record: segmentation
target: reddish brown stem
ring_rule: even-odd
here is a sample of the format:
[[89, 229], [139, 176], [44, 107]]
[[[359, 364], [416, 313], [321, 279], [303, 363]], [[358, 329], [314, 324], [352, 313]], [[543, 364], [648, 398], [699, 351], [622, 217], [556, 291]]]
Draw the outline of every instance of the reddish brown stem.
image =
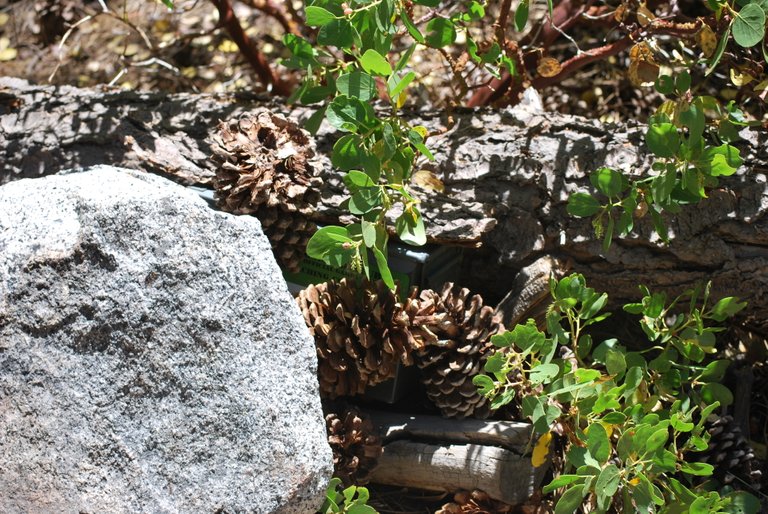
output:
[[640, 27], [625, 37], [613, 43], [595, 49], [589, 50], [575, 56], [562, 64], [560, 73], [551, 77], [538, 77], [532, 81], [532, 87], [539, 89], [558, 83], [579, 69], [591, 63], [616, 55], [634, 44], [651, 36], [660, 35], [670, 35], [680, 37], [686, 37], [694, 35], [701, 29], [702, 21], [698, 19], [695, 23], [677, 24], [655, 19], [648, 27]]
[[[271, 17], [275, 19], [281, 26], [286, 33], [291, 33], [297, 35], [302, 35], [298, 24], [295, 19], [287, 14], [282, 5], [277, 5], [270, 0], [245, 0], [245, 3]], [[290, 2], [286, 2], [285, 5], [290, 4]]]
[[243, 29], [234, 13], [230, 0], [211, 0], [219, 13], [220, 24], [225, 27], [232, 39], [238, 47], [241, 54], [245, 57], [260, 79], [266, 85], [272, 85], [272, 93], [279, 96], [287, 96], [290, 91], [287, 83], [279, 79], [269, 65], [265, 57], [252, 42]]

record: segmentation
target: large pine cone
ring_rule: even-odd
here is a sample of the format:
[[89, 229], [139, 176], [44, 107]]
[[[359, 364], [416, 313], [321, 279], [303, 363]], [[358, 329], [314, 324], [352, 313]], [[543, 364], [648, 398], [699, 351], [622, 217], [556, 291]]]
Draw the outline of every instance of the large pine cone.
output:
[[319, 358], [318, 371], [321, 395], [332, 398], [362, 394], [367, 386], [375, 385], [394, 376], [398, 362], [408, 365], [413, 364], [412, 351], [436, 340], [434, 334], [418, 326], [413, 320], [421, 313], [412, 298], [405, 305], [398, 300], [397, 293], [390, 290], [382, 281], [370, 282], [362, 280], [358, 286], [353, 279], [342, 279], [308, 287], [299, 293], [298, 302], [306, 323], [314, 337]]
[[468, 417], [485, 418], [491, 413], [488, 399], [479, 394], [476, 387], [472, 382], [473, 377], [481, 373], [492, 346], [489, 338], [503, 329], [499, 318], [490, 306], [483, 306], [483, 299], [478, 295], [470, 296], [467, 288], [453, 293], [453, 284], [447, 283], [440, 294], [430, 290], [423, 291], [420, 296], [421, 313], [429, 320], [426, 325], [439, 339], [437, 344], [423, 347], [417, 354], [416, 362], [422, 372], [422, 381], [426, 386], [428, 398], [439, 407], [443, 416], [461, 418]]
[[693, 460], [710, 464], [714, 467], [713, 477], [724, 485], [731, 485], [738, 489], [744, 483], [748, 484], [755, 489], [759, 489], [761, 480], [762, 472], [757, 469], [754, 451], [735, 420], [732, 416], [727, 415], [717, 419], [713, 422], [707, 421], [705, 427], [710, 436], [707, 450], [700, 452], [691, 452], [688, 457]]
[[325, 416], [328, 439], [333, 454], [334, 476], [340, 478], [345, 486], [353, 485], [364, 485], [369, 481], [371, 472], [375, 469], [382, 451], [382, 442], [370, 420], [354, 407], [340, 408], [329, 408], [335, 411], [330, 412]]
[[319, 199], [318, 189], [320, 182], [310, 161], [314, 155], [313, 142], [308, 133], [282, 117], [264, 111], [254, 115], [246, 115], [235, 122], [221, 123], [214, 138], [214, 160], [219, 164], [214, 182], [217, 202], [223, 210], [238, 214], [253, 214], [259, 219], [280, 264], [289, 271], [298, 271], [308, 241], [317, 227], [307, 219]]

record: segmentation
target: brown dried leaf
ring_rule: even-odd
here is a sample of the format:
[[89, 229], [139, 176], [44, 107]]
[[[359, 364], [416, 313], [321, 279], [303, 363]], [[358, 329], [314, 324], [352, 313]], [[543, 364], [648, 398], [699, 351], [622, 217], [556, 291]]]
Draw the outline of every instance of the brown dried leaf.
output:
[[746, 72], [741, 72], [734, 68], [730, 68], [730, 78], [732, 83], [737, 87], [741, 87], [753, 81], [754, 77]]
[[560, 73], [561, 69], [561, 65], [557, 59], [550, 57], [544, 57], [539, 60], [537, 68], [538, 74], [544, 77], [551, 77], [555, 76]]
[[696, 41], [702, 50], [703, 53], [706, 58], [711, 58], [717, 48], [718, 42], [717, 37], [713, 30], [706, 24], [703, 24], [701, 30], [696, 35]]
[[637, 19], [640, 25], [644, 27], [653, 21], [656, 17], [653, 12], [648, 9], [645, 3], [640, 5], [637, 11]]
[[627, 8], [626, 4], [621, 4], [616, 10], [614, 14], [614, 19], [618, 22], [622, 22], [626, 19], [628, 15]]
[[630, 51], [630, 58], [629, 77], [631, 82], [636, 86], [646, 86], [653, 85], [659, 73], [659, 65], [654, 61], [652, 52], [649, 46], [645, 43], [639, 43], [632, 47]]

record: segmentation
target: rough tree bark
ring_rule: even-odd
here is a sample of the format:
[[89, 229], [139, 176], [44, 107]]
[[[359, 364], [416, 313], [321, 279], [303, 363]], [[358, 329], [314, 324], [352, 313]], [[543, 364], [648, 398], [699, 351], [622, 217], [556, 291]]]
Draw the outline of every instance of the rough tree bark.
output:
[[[466, 245], [464, 282], [484, 294], [489, 302], [498, 301], [511, 288], [519, 271], [548, 255], [572, 270], [585, 273], [591, 286], [609, 293], [615, 302], [637, 300], [639, 283], [674, 294], [700, 281], [712, 280], [715, 296], [737, 295], [751, 302], [745, 320], [753, 330], [768, 335], [768, 134], [749, 130], [741, 149], [745, 165], [702, 202], [670, 220], [671, 243], [665, 246], [653, 235], [649, 220], [641, 220], [633, 236], [615, 240], [610, 252], [604, 255], [588, 221], [572, 218], [564, 210], [570, 192], [587, 187], [587, 173], [604, 165], [640, 172], [649, 169], [649, 157], [644, 148], [642, 126], [607, 125], [581, 118], [537, 111], [534, 107], [523, 105], [505, 111], [471, 110], [457, 112], [454, 128], [428, 141], [438, 160], [424, 165], [444, 182], [444, 193], [418, 188], [431, 242]], [[188, 184], [209, 185], [214, 172], [210, 159], [210, 136], [217, 122], [260, 108], [270, 108], [300, 122], [311, 114], [311, 109], [281, 105], [250, 95], [162, 95], [106, 89], [85, 90], [68, 87], [34, 86], [17, 79], [0, 79], [0, 184], [17, 178], [38, 176], [71, 167], [106, 163], [156, 172]], [[327, 158], [334, 136], [326, 127], [318, 134], [318, 165], [326, 178], [318, 220], [329, 221], [338, 218], [343, 189]], [[439, 111], [406, 114], [433, 130], [443, 125]]]

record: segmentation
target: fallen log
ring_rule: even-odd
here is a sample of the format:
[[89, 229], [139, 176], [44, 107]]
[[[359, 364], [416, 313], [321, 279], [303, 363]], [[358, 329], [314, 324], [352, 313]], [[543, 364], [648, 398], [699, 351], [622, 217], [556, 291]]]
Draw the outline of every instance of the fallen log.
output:
[[370, 418], [378, 430], [384, 444], [377, 468], [372, 472], [371, 480], [375, 483], [447, 492], [480, 489], [495, 499], [511, 504], [518, 504], [528, 499], [540, 485], [548, 464], [533, 468], [528, 450], [531, 436], [531, 425], [519, 422], [445, 419], [440, 417], [369, 411]]
[[[519, 271], [546, 255], [563, 263], [567, 269], [585, 274], [592, 288], [608, 292], [615, 303], [638, 300], [638, 283], [674, 295], [699, 282], [711, 280], [715, 297], [738, 295], [751, 303], [742, 318], [752, 330], [768, 335], [768, 155], [768, 134], [764, 131], [745, 131], [741, 152], [745, 165], [698, 206], [687, 208], [669, 221], [671, 241], [667, 246], [654, 236], [649, 219], [640, 220], [632, 236], [616, 240], [607, 254], [593, 235], [589, 220], [575, 219], [564, 212], [568, 194], [588, 186], [587, 173], [604, 165], [643, 173], [651, 164], [643, 143], [643, 127], [635, 125], [607, 125], [581, 118], [540, 111], [525, 105], [503, 111], [463, 110], [455, 113], [456, 124], [443, 135], [428, 140], [437, 160], [422, 167], [431, 170], [444, 185], [444, 192], [417, 187], [431, 242], [482, 248], [466, 251], [463, 282], [484, 295], [488, 304], [497, 302], [510, 290]], [[208, 185], [215, 171], [209, 158], [212, 130], [218, 122], [260, 108], [269, 108], [300, 122], [311, 114], [311, 109], [276, 104], [254, 95], [216, 95], [139, 93], [112, 89], [87, 89], [32, 85], [17, 79], [1, 78], [0, 83], [0, 182], [52, 173], [65, 168], [105, 163], [153, 171], [189, 184]], [[335, 136], [327, 126], [318, 135], [318, 162], [324, 177], [323, 199], [316, 216], [319, 222], [334, 222], [343, 213], [338, 207], [345, 194], [337, 173], [332, 170], [327, 156]], [[405, 114], [433, 131], [444, 127], [440, 112], [429, 111]]]

